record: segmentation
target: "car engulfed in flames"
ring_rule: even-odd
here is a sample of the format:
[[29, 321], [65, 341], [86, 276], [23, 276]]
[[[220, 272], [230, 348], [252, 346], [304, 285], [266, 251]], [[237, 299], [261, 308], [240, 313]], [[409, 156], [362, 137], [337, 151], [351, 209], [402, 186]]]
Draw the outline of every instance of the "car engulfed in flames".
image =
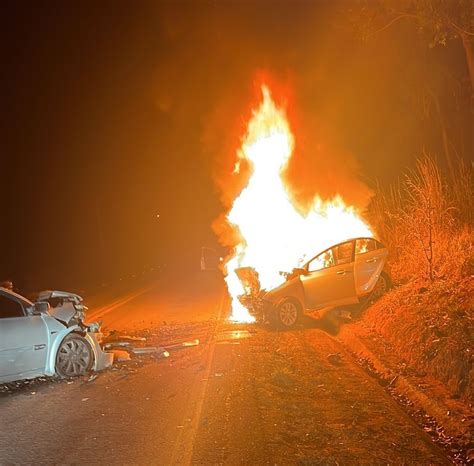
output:
[[235, 270], [245, 292], [238, 297], [240, 302], [257, 321], [270, 322], [285, 328], [293, 327], [304, 313], [311, 312], [330, 307], [344, 306], [361, 303], [370, 298], [377, 299], [391, 286], [391, 279], [386, 260], [388, 253], [386, 248], [378, 241], [373, 238], [354, 238], [330, 247], [316, 255], [301, 267], [295, 268], [289, 273], [281, 272], [286, 279], [282, 284], [274, 288], [267, 290], [261, 288], [258, 272], [253, 267], [242, 267]]
[[[352, 244], [354, 260], [357, 239], [364, 239], [372, 241], [373, 233], [355, 207], [347, 204], [334, 186], [332, 198], [322, 199], [314, 186], [314, 196], [304, 208], [297, 202], [284, 175], [294, 151], [295, 139], [284, 107], [276, 105], [269, 90], [264, 84], [259, 105], [253, 110], [238, 151], [232, 177], [248, 176], [243, 188], [234, 200], [225, 216], [225, 228], [217, 227], [222, 245], [231, 247], [231, 253], [225, 258], [223, 269], [232, 309], [230, 320], [236, 322], [251, 322], [265, 314], [275, 314], [268, 309], [281, 308], [281, 315], [288, 314], [287, 326], [307, 308], [319, 307], [322, 303], [357, 301], [359, 296], [370, 291], [364, 290], [355, 291], [357, 281], [350, 284], [349, 275], [355, 273], [345, 269], [341, 259], [332, 258], [339, 281], [330, 285], [322, 283], [329, 280], [330, 271], [325, 269], [312, 271], [309, 266], [315, 258], [311, 255], [316, 251], [332, 251], [330, 245]], [[317, 292], [310, 292], [315, 287], [327, 290], [333, 286], [343, 294], [324, 292], [319, 298]], [[306, 265], [285, 276], [279, 271], [288, 271], [301, 264]], [[230, 230], [233, 234], [230, 245], [226, 232]], [[386, 255], [385, 247], [377, 247], [378, 252]], [[378, 265], [386, 260], [378, 257]], [[321, 276], [316, 281], [313, 272]], [[378, 267], [374, 277], [381, 273]], [[281, 299], [286, 300], [282, 306]]]

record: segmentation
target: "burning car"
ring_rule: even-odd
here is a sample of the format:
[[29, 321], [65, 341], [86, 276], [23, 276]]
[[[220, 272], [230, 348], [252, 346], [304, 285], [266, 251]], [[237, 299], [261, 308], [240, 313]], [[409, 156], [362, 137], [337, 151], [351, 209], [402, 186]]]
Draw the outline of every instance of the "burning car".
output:
[[100, 325], [96, 323], [88, 324], [84, 322], [86, 308], [81, 297], [75, 294], [61, 291], [42, 291], [34, 303], [11, 290], [0, 287], [0, 384], [22, 379], [28, 379], [44, 375], [50, 376], [71, 377], [82, 375], [91, 370], [99, 371], [108, 367], [113, 363], [113, 354], [102, 351], [100, 344]]
[[344, 306], [358, 303], [370, 297], [377, 298], [387, 291], [392, 284], [386, 261], [389, 252], [381, 243], [373, 238], [354, 238], [330, 247], [317, 254], [300, 268], [296, 268], [290, 273], [283, 273], [287, 281], [272, 290], [261, 290], [257, 271], [249, 266], [236, 269], [237, 274], [242, 283], [245, 293], [239, 297], [240, 301], [258, 321], [272, 321], [283, 327], [293, 327], [303, 313], [329, 307]]

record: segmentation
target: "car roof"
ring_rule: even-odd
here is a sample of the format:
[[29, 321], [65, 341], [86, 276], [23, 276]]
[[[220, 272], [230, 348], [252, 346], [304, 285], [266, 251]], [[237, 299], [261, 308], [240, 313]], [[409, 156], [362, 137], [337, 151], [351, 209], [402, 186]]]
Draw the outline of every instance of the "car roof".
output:
[[11, 290], [6, 288], [0, 287], [0, 293], [7, 295], [13, 296], [15, 298], [20, 300], [24, 302], [26, 302], [30, 305], [34, 304], [29, 300], [23, 296]]
[[376, 237], [364, 236], [360, 236], [362, 237], [357, 237], [349, 238], [345, 240], [338, 243], [333, 244], [321, 250], [311, 257], [311, 259], [307, 260], [306, 260], [305, 264], [309, 262], [319, 255], [323, 253], [328, 250], [343, 244], [360, 239], [368, 239], [377, 241], [379, 243], [385, 248], [385, 247]]
[[334, 247], [336, 247], [340, 245], [348, 242], [357, 240], [361, 239], [365, 239], [374, 240], [378, 242], [383, 245], [376, 237], [365, 236], [359, 237], [349, 238], [345, 240], [338, 243], [336, 243], [320, 251], [323, 252]]

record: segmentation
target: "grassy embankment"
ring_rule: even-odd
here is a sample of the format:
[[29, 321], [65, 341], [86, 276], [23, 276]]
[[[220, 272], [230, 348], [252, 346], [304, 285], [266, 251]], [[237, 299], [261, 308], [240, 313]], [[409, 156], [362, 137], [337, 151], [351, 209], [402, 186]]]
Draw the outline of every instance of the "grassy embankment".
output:
[[377, 189], [369, 210], [370, 221], [383, 242], [390, 249], [390, 264], [395, 288], [366, 311], [362, 318], [364, 325], [368, 325], [388, 342], [408, 366], [421, 373], [425, 373], [439, 381], [445, 386], [450, 396], [470, 403], [474, 392], [473, 350], [474, 290], [474, 208], [472, 168], [459, 160], [445, 175], [433, 158], [425, 156], [418, 160], [415, 170], [406, 174], [397, 186], [393, 186], [388, 190]]

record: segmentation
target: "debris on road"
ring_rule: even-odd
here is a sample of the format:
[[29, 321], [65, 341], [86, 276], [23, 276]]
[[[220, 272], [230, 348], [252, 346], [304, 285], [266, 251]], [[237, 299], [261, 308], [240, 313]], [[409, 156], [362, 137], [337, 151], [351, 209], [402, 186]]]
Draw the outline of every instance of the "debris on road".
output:
[[327, 357], [328, 361], [332, 364], [338, 366], [342, 364], [343, 362], [342, 358], [340, 354], [341, 353], [335, 353], [333, 354], [329, 354]]
[[113, 331], [108, 337], [104, 338], [103, 343], [103, 347], [114, 354], [114, 362], [122, 362], [129, 361], [133, 356], [152, 355], [158, 358], [168, 358], [170, 355], [170, 351], [174, 351], [190, 347], [196, 346], [200, 344], [200, 340], [196, 339], [168, 345], [164, 347], [160, 346], [145, 346], [133, 345], [133, 342], [146, 342], [148, 338], [128, 335], [120, 335]]
[[0, 384], [0, 397], [3, 396], [21, 392], [29, 392], [33, 395], [32, 390], [34, 390], [35, 395], [41, 387], [46, 385], [55, 384], [72, 384], [75, 382], [72, 380], [62, 379], [42, 376], [34, 379], [28, 379], [20, 380], [9, 383], [4, 384]]
[[117, 348], [123, 348], [130, 347], [131, 345], [131, 343], [127, 341], [114, 341], [116, 342], [112, 342], [104, 344], [104, 349], [109, 350], [111, 350]]
[[115, 343], [119, 341], [138, 342], [146, 342], [146, 337], [133, 336], [127, 335], [119, 335], [115, 332], [111, 332], [108, 336], [103, 339], [104, 343]]
[[[122, 372], [127, 376], [137, 370], [133, 368], [141, 367], [150, 358], [157, 360], [169, 358], [171, 352], [200, 345], [209, 338], [209, 321], [199, 325], [171, 326], [157, 330], [148, 329], [136, 334], [122, 334], [118, 331], [113, 330], [105, 334], [89, 332], [89, 336], [94, 339], [94, 343], [100, 348], [101, 355], [105, 355], [111, 366], [110, 370]], [[54, 378], [42, 376], [34, 379], [20, 380], [0, 385], [0, 396], [8, 396], [23, 391], [30, 394], [32, 390], [43, 385], [58, 384], [73, 385], [75, 380]], [[95, 381], [99, 375], [93, 370], [85, 374], [81, 384], [87, 384]], [[86, 324], [90, 330], [91, 324]], [[102, 323], [97, 323], [98, 328]]]
[[218, 343], [227, 343], [238, 344], [241, 339], [250, 337], [251, 333], [247, 330], [232, 330], [230, 331], [224, 331], [217, 334], [215, 338]]
[[200, 340], [199, 339], [195, 339], [193, 340], [184, 342], [176, 344], [168, 345], [166, 347], [167, 350], [177, 350], [188, 347], [196, 346], [200, 344]]
[[112, 350], [112, 352], [114, 356], [114, 362], [123, 362], [128, 361], [131, 359], [130, 355], [127, 351], [121, 350]]
[[163, 357], [168, 357], [169, 353], [165, 348], [161, 347], [132, 347], [130, 351], [134, 354], [142, 355], [140, 354], [156, 354], [163, 355]]

